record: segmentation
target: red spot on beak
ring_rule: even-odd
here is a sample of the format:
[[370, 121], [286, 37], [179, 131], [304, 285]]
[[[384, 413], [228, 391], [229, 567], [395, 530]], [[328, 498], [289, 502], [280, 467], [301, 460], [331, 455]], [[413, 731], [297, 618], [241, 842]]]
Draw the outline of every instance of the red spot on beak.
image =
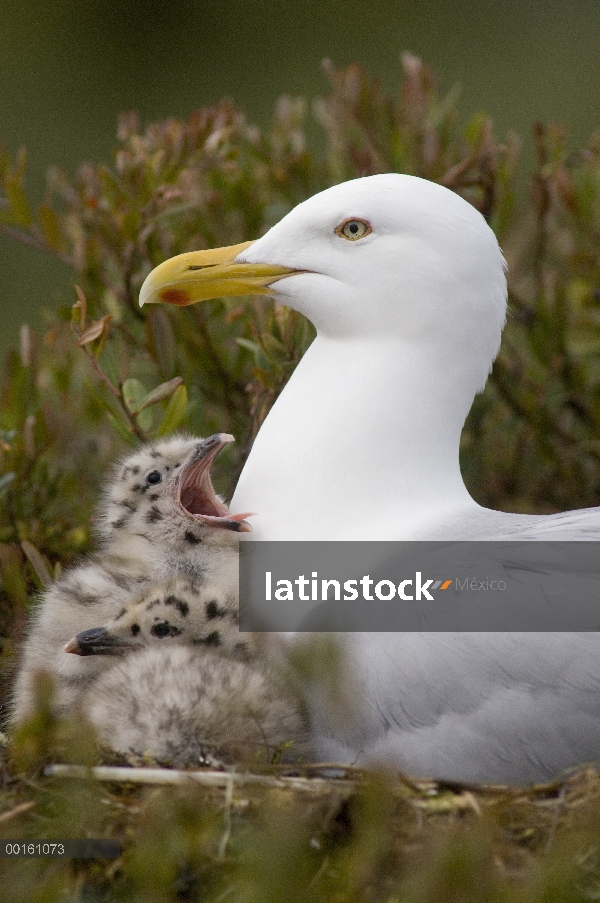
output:
[[160, 292], [160, 300], [165, 303], [178, 306], [189, 306], [192, 302], [188, 293], [182, 290], [174, 289], [166, 289]]

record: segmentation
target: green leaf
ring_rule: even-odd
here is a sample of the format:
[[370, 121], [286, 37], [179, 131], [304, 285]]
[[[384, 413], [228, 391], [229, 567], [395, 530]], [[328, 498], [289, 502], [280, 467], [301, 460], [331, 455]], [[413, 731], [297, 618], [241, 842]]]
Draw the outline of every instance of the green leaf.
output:
[[175, 431], [184, 419], [186, 412], [188, 400], [188, 395], [186, 387], [182, 384], [176, 390], [170, 400], [164, 417], [160, 424], [156, 433], [157, 437], [165, 436]]
[[117, 408], [111, 396], [106, 391], [106, 397], [86, 378], [85, 382], [90, 393], [105, 411], [109, 420], [117, 433], [131, 445], [136, 445], [136, 440], [129, 425], [124, 419], [121, 413]]
[[114, 415], [117, 414], [116, 401], [113, 401], [113, 397], [102, 383], [98, 383], [98, 389], [86, 376], [85, 383], [87, 388], [90, 393], [102, 408]]
[[100, 186], [111, 206], [114, 210], [127, 204], [128, 198], [118, 177], [106, 166], [100, 166], [97, 171], [97, 175]]
[[261, 336], [265, 352], [269, 355], [272, 360], [278, 363], [287, 360], [288, 356], [287, 350], [284, 344], [273, 335], [272, 333], [264, 332]]
[[109, 331], [111, 316], [106, 315], [100, 319], [95, 321], [83, 332], [78, 341], [78, 346], [82, 347], [95, 341], [101, 339], [99, 351], [96, 348], [96, 356], [98, 356], [99, 352], [104, 346]]
[[124, 381], [121, 391], [124, 403], [127, 409], [134, 414], [139, 412], [142, 408], [144, 400], [148, 395], [146, 387], [138, 380], [134, 378], [130, 378]]
[[107, 409], [106, 413], [109, 420], [116, 431], [130, 446], [137, 446], [137, 441], [134, 435], [124, 424], [122, 420], [111, 411]]
[[256, 366], [264, 369], [268, 369], [271, 363], [260, 345], [252, 341], [242, 337], [238, 337], [236, 340], [237, 344], [249, 351], [253, 354]]
[[154, 421], [153, 412], [149, 409], [144, 409], [137, 415], [136, 419], [139, 426], [144, 433], [150, 432]]
[[23, 187], [19, 178], [15, 175], [11, 174], [4, 180], [4, 189], [10, 205], [10, 214], [12, 223], [27, 228], [31, 226], [33, 219], [28, 201]]
[[131, 409], [133, 413], [139, 413], [148, 407], [166, 399], [173, 395], [177, 388], [182, 384], [183, 380], [180, 376], [161, 384], [145, 396], [137, 409]]
[[22, 540], [21, 546], [38, 580], [40, 590], [47, 588], [53, 582], [48, 563], [45, 558], [33, 544], [26, 540]]
[[104, 307], [109, 313], [116, 323], [121, 323], [123, 320], [123, 309], [120, 301], [116, 294], [109, 289], [106, 289], [102, 296], [102, 303]]
[[474, 114], [468, 123], [465, 129], [465, 138], [473, 147], [477, 147], [480, 142], [486, 126], [488, 122], [488, 117], [484, 112], [479, 112]]
[[52, 208], [43, 204], [38, 208], [38, 219], [42, 233], [47, 244], [50, 249], [58, 253], [66, 251], [66, 244], [63, 233], [61, 229], [60, 220]]
[[251, 340], [247, 339], [243, 337], [236, 338], [236, 343], [250, 352], [255, 355], [260, 351], [260, 347], [257, 343]]

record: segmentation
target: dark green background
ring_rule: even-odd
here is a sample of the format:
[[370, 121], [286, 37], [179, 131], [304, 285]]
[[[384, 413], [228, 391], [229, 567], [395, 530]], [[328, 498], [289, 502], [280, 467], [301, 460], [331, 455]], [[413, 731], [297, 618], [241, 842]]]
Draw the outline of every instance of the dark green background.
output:
[[[600, 125], [600, 2], [596, 0], [457, 0], [448, 3], [441, 0], [310, 0], [288, 3], [236, 0], [207, 2], [148, 0], [5, 0], [0, 5], [0, 139], [12, 153], [24, 145], [29, 149], [29, 183], [34, 199], [42, 197], [44, 169], [54, 162], [72, 171], [82, 160], [109, 160], [118, 111], [135, 107], [148, 119], [188, 115], [196, 106], [210, 104], [227, 94], [246, 110], [249, 118], [264, 126], [279, 93], [316, 95], [328, 89], [319, 62], [328, 55], [336, 66], [359, 60], [389, 88], [398, 83], [400, 51], [407, 50], [422, 56], [437, 71], [443, 91], [458, 81], [463, 87], [460, 109], [464, 118], [481, 108], [494, 116], [499, 136], [513, 128], [527, 140], [526, 165], [531, 165], [531, 124], [538, 118], [565, 122], [574, 149]], [[39, 326], [39, 308], [71, 299], [70, 274], [65, 268], [0, 236], [0, 350], [13, 341], [24, 318]]]

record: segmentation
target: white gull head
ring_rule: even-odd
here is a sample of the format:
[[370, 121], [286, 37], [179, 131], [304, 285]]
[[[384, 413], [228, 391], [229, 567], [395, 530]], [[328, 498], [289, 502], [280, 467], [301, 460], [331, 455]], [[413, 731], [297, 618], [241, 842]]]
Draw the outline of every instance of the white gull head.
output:
[[366, 177], [332, 187], [295, 207], [281, 222], [237, 256], [237, 262], [272, 264], [298, 270], [270, 286], [277, 299], [306, 315], [317, 327], [317, 337], [260, 430], [231, 504], [257, 511], [254, 539], [425, 539], [426, 524], [444, 521], [455, 511], [477, 508], [464, 487], [457, 462], [460, 433], [476, 392], [482, 389], [497, 353], [506, 310], [504, 261], [495, 236], [483, 218], [467, 201], [440, 185], [408, 175], [390, 174]]
[[[277, 264], [303, 272], [276, 282], [272, 289], [278, 299], [308, 316], [321, 335], [333, 338], [391, 339], [439, 351], [450, 344], [457, 354], [469, 353], [478, 389], [482, 388], [500, 344], [500, 335], [505, 319], [507, 292], [503, 258], [494, 234], [480, 213], [457, 194], [435, 183], [409, 175], [387, 174], [362, 178], [331, 187], [298, 205], [268, 232], [239, 255], [237, 261]], [[361, 237], [353, 237], [353, 221], [370, 226]], [[339, 227], [348, 222], [347, 237]]]

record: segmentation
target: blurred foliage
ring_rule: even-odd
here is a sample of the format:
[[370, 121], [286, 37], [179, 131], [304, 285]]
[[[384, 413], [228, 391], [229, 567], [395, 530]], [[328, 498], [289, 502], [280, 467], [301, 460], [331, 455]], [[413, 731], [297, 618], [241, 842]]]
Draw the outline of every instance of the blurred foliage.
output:
[[36, 766], [60, 757], [89, 766], [93, 761], [92, 744], [83, 724], [56, 724], [43, 700], [39, 716], [16, 738], [9, 755], [0, 748], [0, 840], [118, 838], [122, 854], [115, 860], [0, 859], [0, 883], [3, 903], [97, 903], [217, 903], [228, 900], [245, 903], [493, 903], [579, 903], [599, 898], [600, 862], [598, 851], [600, 780], [595, 769], [584, 770], [557, 783], [528, 790], [505, 788], [460, 788], [355, 770], [315, 766], [288, 779], [282, 768], [272, 768], [257, 781], [245, 781], [243, 775], [220, 774], [220, 784], [144, 785], [119, 780], [99, 781], [90, 776], [44, 776]]
[[[137, 295], [147, 273], [164, 258], [192, 249], [233, 244], [261, 235], [302, 199], [338, 181], [377, 172], [400, 171], [435, 180], [460, 193], [483, 213], [497, 233], [509, 263], [510, 310], [501, 353], [485, 392], [477, 398], [462, 438], [462, 466], [469, 489], [481, 503], [497, 509], [541, 512], [598, 504], [600, 488], [600, 134], [583, 151], [569, 153], [564, 131], [557, 125], [537, 125], [534, 137], [537, 156], [526, 213], [515, 215], [515, 179], [520, 143], [514, 135], [498, 143], [489, 118], [479, 112], [461, 126], [455, 90], [441, 95], [431, 72], [417, 57], [403, 55], [404, 78], [396, 94], [388, 94], [356, 64], [337, 71], [326, 63], [331, 92], [311, 109], [327, 139], [322, 153], [310, 151], [305, 132], [311, 110], [305, 99], [280, 98], [269, 129], [260, 133], [229, 101], [195, 112], [187, 121], [171, 120], [142, 127], [133, 112], [121, 116], [112, 166], [84, 164], [74, 177], [50, 169], [44, 202], [33, 207], [25, 189], [25, 152], [14, 159], [0, 150], [0, 231], [69, 265], [73, 272], [73, 298], [48, 314], [45, 336], [22, 327], [20, 347], [8, 354], [0, 379], [0, 704], [14, 667], [31, 597], [91, 545], [91, 512], [109, 462], [129, 445], [182, 428], [201, 435], [227, 430], [239, 441], [216, 465], [217, 489], [230, 491], [263, 419], [313, 337], [313, 328], [299, 314], [262, 299], [223, 299], [184, 309], [138, 308]], [[8, 887], [27, 887], [30, 900], [416, 900], [582, 900], [597, 880], [597, 857], [588, 841], [562, 850], [569, 868], [553, 886], [552, 862], [521, 869], [524, 853], [547, 849], [557, 827], [521, 824], [517, 809], [496, 808], [493, 822], [476, 811], [454, 815], [440, 837], [422, 826], [440, 818], [397, 798], [398, 788], [372, 781], [348, 800], [335, 790], [310, 806], [274, 792], [261, 801], [229, 802], [228, 840], [223, 848], [223, 812], [208, 803], [201, 793], [105, 791], [89, 785], [40, 784], [27, 832], [82, 830], [84, 814], [88, 830], [120, 833], [129, 843], [118, 865], [15, 863]], [[18, 805], [24, 785], [4, 771], [3, 809]], [[47, 759], [47, 747], [33, 733], [23, 763]], [[496, 832], [513, 834], [511, 853], [498, 853]], [[439, 847], [433, 866], [425, 853], [430, 842]], [[40, 720], [40, 738], [52, 728]]]

